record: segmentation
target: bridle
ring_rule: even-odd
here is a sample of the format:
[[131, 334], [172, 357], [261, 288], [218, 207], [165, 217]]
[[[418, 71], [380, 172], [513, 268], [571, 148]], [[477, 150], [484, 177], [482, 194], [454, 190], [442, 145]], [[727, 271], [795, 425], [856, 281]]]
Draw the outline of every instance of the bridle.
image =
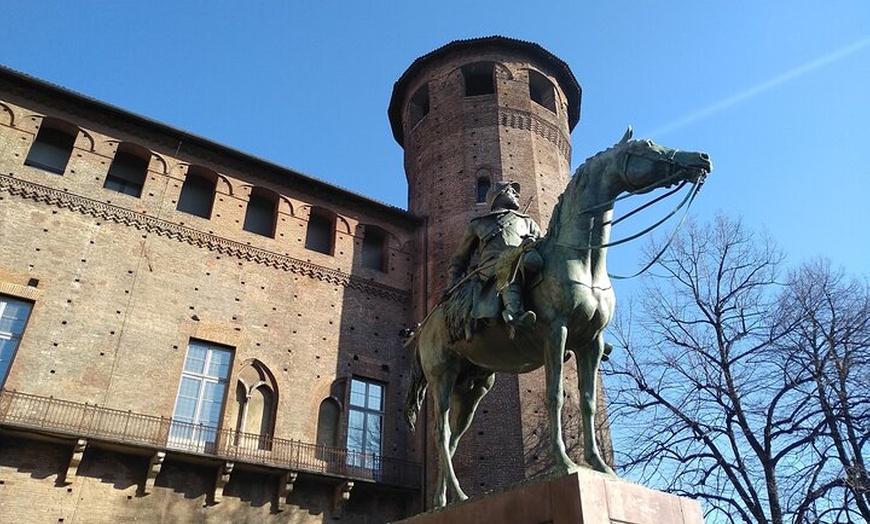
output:
[[[677, 180], [679, 171], [686, 167], [676, 161], [677, 150], [673, 148], [667, 156], [649, 153], [649, 150], [635, 151], [628, 143], [626, 149], [623, 153], [625, 157], [623, 168], [619, 172], [621, 181], [628, 189], [628, 193], [580, 211], [580, 215], [589, 213], [602, 208], [608, 208], [621, 200], [668, 184], [668, 180]], [[684, 213], [670, 237], [661, 250], [639, 271], [629, 276], [624, 276], [607, 273], [609, 277], [615, 279], [628, 279], [636, 277], [647, 271], [664, 253], [671, 244], [684, 221], [693, 202], [703, 184], [705, 175], [701, 174], [695, 181], [692, 188], [676, 207], [663, 218], [639, 232], [619, 240], [594, 246], [584, 247], [585, 251], [615, 246], [629, 242], [649, 233], [667, 221], [685, 206]], [[664, 181], [660, 180], [639, 188], [629, 180], [627, 174], [631, 157], [636, 157], [669, 165]], [[676, 193], [688, 184], [687, 180], [682, 180], [677, 187], [631, 211], [618, 219], [611, 222], [611, 227], [670, 196]]]

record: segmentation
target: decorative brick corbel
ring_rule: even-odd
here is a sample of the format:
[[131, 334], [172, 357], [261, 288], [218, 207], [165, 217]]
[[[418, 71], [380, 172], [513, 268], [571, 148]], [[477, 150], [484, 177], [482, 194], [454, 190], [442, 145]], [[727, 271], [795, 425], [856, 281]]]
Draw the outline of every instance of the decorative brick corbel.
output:
[[227, 460], [218, 470], [216, 479], [215, 490], [212, 499], [214, 503], [219, 503], [223, 496], [223, 491], [230, 478], [235, 463]]
[[298, 472], [292, 471], [288, 471], [279, 477], [278, 494], [278, 511], [283, 511], [288, 503], [288, 498], [294, 489], [296, 481], [298, 477]]
[[76, 477], [78, 468], [82, 460], [83, 455], [88, 443], [86, 439], [80, 437], [74, 446], [72, 456], [65, 475], [63, 484], [66, 485], [72, 484]]
[[145, 495], [149, 494], [153, 491], [157, 475], [160, 473], [166, 454], [164, 451], [156, 451], [151, 457], [149, 463], [149, 467], [144, 485], [142, 490], [142, 494]]
[[350, 492], [354, 486], [354, 482], [347, 480], [337, 485], [335, 491], [333, 503], [333, 518], [337, 519], [341, 518], [344, 507], [350, 498]]

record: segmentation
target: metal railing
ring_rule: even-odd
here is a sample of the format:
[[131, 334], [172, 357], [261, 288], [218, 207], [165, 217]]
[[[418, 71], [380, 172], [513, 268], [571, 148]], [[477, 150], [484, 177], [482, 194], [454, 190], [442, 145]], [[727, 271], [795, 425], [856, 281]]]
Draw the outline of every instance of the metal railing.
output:
[[357, 480], [366, 480], [406, 488], [418, 488], [420, 484], [420, 464], [412, 461], [287, 439], [276, 438], [178, 421], [169, 418], [146, 415], [89, 404], [0, 389], [0, 425], [46, 431], [77, 437], [82, 437], [179, 452], [204, 455], [231, 461], [264, 465], [283, 469], [328, 475]]

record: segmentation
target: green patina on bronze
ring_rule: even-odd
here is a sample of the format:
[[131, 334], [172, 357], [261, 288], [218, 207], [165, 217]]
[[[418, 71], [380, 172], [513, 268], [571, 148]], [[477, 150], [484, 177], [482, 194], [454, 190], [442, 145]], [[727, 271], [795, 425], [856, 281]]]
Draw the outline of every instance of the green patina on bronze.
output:
[[[435, 416], [435, 439], [439, 461], [434, 503], [436, 507], [467, 498], [458, 483], [451, 461], [459, 440], [470, 425], [479, 402], [493, 385], [495, 372], [524, 373], [545, 366], [546, 400], [550, 425], [550, 443], [555, 460], [554, 474], [568, 474], [579, 467], [568, 457], [562, 435], [563, 365], [570, 350], [576, 357], [581, 403], [585, 459], [594, 470], [614, 474], [600, 455], [594, 432], [597, 370], [606, 349], [602, 334], [614, 314], [615, 296], [605, 265], [615, 199], [622, 193], [640, 194], [684, 181], [699, 181], [713, 168], [707, 154], [682, 151], [654, 144], [648, 140], [631, 140], [630, 128], [618, 144], [593, 156], [579, 167], [553, 212], [547, 234], [534, 243], [534, 249], [544, 263], [533, 279], [527, 279], [523, 294], [525, 305], [537, 318], [518, 326], [503, 322], [472, 322], [471, 310], [476, 299], [472, 286], [489, 286], [497, 271], [486, 268], [474, 272], [473, 278], [461, 278], [458, 271], [466, 271], [469, 244], [481, 244], [479, 234], [470, 232], [465, 250], [461, 249], [451, 272], [451, 280], [457, 283], [412, 336], [417, 345], [412, 365], [412, 383], [406, 401], [406, 416], [412, 429], [427, 390], [431, 386]], [[525, 230], [507, 233], [519, 238], [530, 237]], [[458, 322], [470, 327], [458, 330], [449, 326]]]

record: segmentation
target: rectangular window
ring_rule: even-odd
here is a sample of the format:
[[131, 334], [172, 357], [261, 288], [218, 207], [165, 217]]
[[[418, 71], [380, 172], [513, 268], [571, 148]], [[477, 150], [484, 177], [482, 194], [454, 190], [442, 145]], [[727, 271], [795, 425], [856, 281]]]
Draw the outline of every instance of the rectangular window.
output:
[[213, 204], [216, 185], [215, 179], [189, 173], [183, 184], [181, 192], [177, 206], [177, 210], [190, 214], [206, 218], [210, 218]]
[[232, 357], [232, 349], [200, 341], [193, 340], [189, 344], [175, 406], [169, 440], [170, 446], [197, 452], [212, 452], [217, 438], [217, 431], [220, 424]]
[[10, 368], [18, 347], [32, 308], [32, 303], [9, 297], [0, 294], [0, 388], [4, 385]]
[[44, 126], [38, 131], [24, 164], [57, 174], [63, 174], [69, 160], [74, 144], [75, 136], [59, 129]]
[[375, 470], [380, 468], [380, 460], [383, 431], [384, 405], [384, 385], [353, 377], [351, 384], [348, 418], [347, 445], [348, 453], [347, 463], [351, 466]]
[[373, 227], [366, 227], [362, 245], [362, 263], [363, 267], [377, 270], [382, 272], [386, 271], [385, 260], [385, 253], [386, 235], [380, 230]]
[[333, 237], [335, 226], [332, 218], [324, 213], [312, 209], [309, 220], [306, 236], [305, 248], [326, 254], [332, 254], [333, 248]]
[[142, 190], [146, 176], [148, 164], [147, 160], [132, 154], [120, 150], [116, 155], [109, 169], [104, 185], [105, 188], [137, 197], [141, 195]]

